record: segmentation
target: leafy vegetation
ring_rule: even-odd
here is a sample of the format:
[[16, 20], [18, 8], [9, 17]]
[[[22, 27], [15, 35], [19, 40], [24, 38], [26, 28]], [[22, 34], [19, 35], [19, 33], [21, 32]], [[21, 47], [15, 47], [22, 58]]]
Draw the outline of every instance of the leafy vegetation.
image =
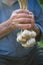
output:
[[39, 0], [41, 4], [43, 4], [43, 0]]
[[43, 10], [43, 0], [38, 0], [40, 1], [40, 5]]
[[[39, 46], [43, 47], [43, 35], [41, 39], [42, 40], [38, 43], [39, 45]], [[40, 5], [43, 11], [43, 0], [38, 0], [40, 1]]]
[[42, 41], [38, 42], [39, 46], [43, 47], [43, 37], [42, 35], [41, 40]]

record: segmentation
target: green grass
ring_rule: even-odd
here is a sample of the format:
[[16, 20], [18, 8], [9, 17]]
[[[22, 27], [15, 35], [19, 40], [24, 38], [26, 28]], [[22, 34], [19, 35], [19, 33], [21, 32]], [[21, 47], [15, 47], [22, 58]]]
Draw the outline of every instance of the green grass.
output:
[[43, 35], [40, 42], [38, 42], [39, 46], [43, 47]]

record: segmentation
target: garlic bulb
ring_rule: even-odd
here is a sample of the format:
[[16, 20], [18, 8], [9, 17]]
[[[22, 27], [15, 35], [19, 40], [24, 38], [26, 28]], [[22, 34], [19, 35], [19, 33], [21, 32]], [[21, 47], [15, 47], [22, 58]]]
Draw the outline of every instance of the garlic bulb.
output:
[[[36, 32], [33, 31], [25, 30], [22, 32], [17, 36], [17, 42], [19, 42], [21, 45], [25, 47], [30, 47], [33, 46], [35, 44], [36, 40], [35, 40], [35, 37], [36, 37]], [[33, 33], [34, 33], [34, 34]], [[32, 35], [33, 34], [33, 35]]]

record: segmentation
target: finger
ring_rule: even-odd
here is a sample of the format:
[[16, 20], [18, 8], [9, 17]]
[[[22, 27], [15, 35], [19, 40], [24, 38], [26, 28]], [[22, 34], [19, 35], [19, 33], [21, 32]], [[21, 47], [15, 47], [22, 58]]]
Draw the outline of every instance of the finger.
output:
[[18, 24], [18, 28], [25, 29], [30, 29], [31, 28], [31, 24]]
[[12, 14], [10, 18], [11, 20], [16, 19], [17, 15], [16, 13], [12, 13]]
[[12, 20], [15, 21], [17, 23], [23, 23], [21, 24], [31, 23], [30, 18], [18, 18], [20, 19], [16, 19]]
[[34, 17], [34, 16], [33, 14], [31, 19], [32, 29], [33, 27], [35, 22]]
[[29, 15], [33, 15], [33, 13], [31, 12], [29, 12]]
[[18, 18], [32, 18], [32, 15], [27, 15], [29, 14], [21, 13], [23, 14], [19, 14], [15, 17]]
[[19, 14], [20, 13], [24, 13], [29, 14], [29, 10], [19, 9], [20, 10], [16, 10], [15, 13]]
[[21, 18], [32, 18], [32, 15], [28, 15], [28, 14], [23, 13], [21, 14], [14, 14], [12, 15], [12, 19], [15, 19], [18, 18], [16, 19]]

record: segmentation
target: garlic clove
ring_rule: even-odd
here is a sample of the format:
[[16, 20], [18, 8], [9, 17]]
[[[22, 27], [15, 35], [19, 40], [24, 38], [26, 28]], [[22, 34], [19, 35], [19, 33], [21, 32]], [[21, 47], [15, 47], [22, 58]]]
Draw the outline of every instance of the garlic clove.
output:
[[23, 36], [21, 37], [30, 37], [31, 35], [31, 31], [25, 30], [24, 30], [21, 35]]
[[32, 38], [28, 40], [26, 44], [30, 47], [31, 47], [36, 43], [35, 38]]
[[21, 41], [22, 39], [23, 38], [19, 35], [17, 38], [17, 42]]
[[35, 31], [31, 31], [31, 37], [35, 37], [34, 38], [36, 37], [36, 32]]
[[26, 42], [26, 39], [23, 39], [21, 35], [20, 34], [17, 38], [17, 42], [24, 43]]
[[28, 46], [26, 43], [21, 45], [24, 47], [27, 48]]

